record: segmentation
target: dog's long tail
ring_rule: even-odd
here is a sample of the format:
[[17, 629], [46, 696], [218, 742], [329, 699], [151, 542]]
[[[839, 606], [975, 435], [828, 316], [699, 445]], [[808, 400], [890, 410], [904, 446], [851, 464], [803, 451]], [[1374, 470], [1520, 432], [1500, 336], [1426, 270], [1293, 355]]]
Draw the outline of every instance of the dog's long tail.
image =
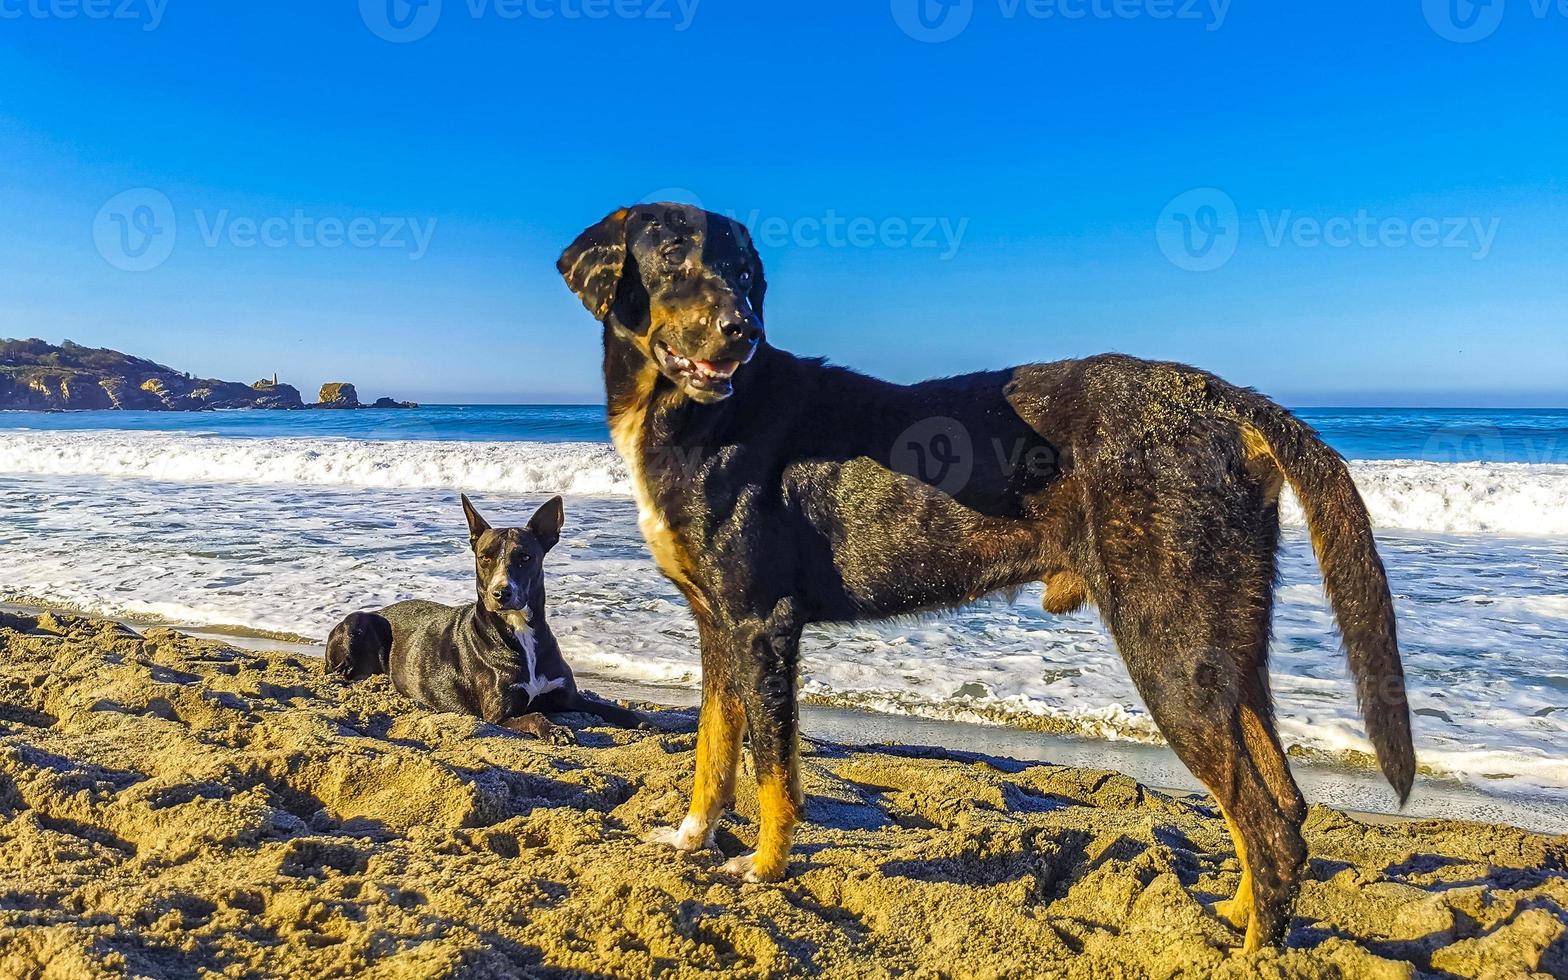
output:
[[1395, 614], [1385, 570], [1375, 546], [1369, 515], [1342, 456], [1325, 444], [1313, 429], [1280, 406], [1253, 392], [1233, 389], [1226, 396], [1228, 414], [1241, 422], [1249, 453], [1267, 451], [1294, 490], [1305, 513], [1316, 558], [1322, 572], [1325, 589], [1339, 625], [1367, 732], [1383, 773], [1404, 804], [1411, 790], [1415, 765], [1403, 670], [1398, 647]]

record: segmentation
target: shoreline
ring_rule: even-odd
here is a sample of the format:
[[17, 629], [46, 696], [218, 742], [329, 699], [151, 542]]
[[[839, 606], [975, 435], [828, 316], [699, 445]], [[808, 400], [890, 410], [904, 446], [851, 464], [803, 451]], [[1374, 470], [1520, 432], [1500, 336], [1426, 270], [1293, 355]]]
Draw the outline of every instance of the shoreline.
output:
[[666, 732], [624, 731], [577, 719], [578, 745], [549, 745], [464, 717], [415, 709], [381, 677], [349, 686], [329, 680], [307, 652], [250, 650], [157, 627], [140, 634], [109, 620], [0, 613], [0, 927], [0, 976], [140, 977], [208, 973], [233, 977], [460, 976], [977, 976], [1294, 978], [1563, 975], [1568, 966], [1568, 839], [1460, 820], [1364, 821], [1315, 804], [1303, 828], [1311, 856], [1284, 946], [1238, 958], [1239, 936], [1211, 908], [1236, 889], [1240, 872], [1220, 815], [1202, 800], [1163, 793], [1104, 766], [1042, 764], [944, 749], [841, 744], [813, 735], [802, 753], [806, 809], [787, 878], [777, 885], [742, 884], [717, 869], [755, 844], [756, 787], [744, 774], [712, 849], [684, 858], [642, 837], [684, 812], [696, 740], [688, 713], [651, 712]]
[[[878, 711], [856, 705], [854, 697], [837, 698], [803, 697], [800, 708], [803, 738], [848, 745], [929, 748], [1008, 760], [1116, 770], [1168, 795], [1206, 797], [1208, 793], [1165, 744], [1132, 739], [1104, 739], [1062, 731], [1043, 731], [994, 719], [963, 720]], [[1398, 821], [1444, 818], [1503, 824], [1542, 834], [1568, 834], [1568, 798], [1554, 799], [1544, 794], [1488, 793], [1458, 779], [1419, 771], [1410, 800], [1404, 810], [1395, 810], [1393, 792], [1373, 765], [1351, 765], [1330, 757], [1291, 752], [1291, 769], [1306, 798], [1367, 820]], [[260, 651], [294, 653], [319, 658], [324, 646], [299, 636], [242, 627], [199, 626], [152, 619], [114, 619], [139, 630], [162, 628]], [[701, 698], [697, 687], [640, 683], [578, 671], [579, 685], [607, 697], [678, 709], [695, 709]], [[0, 610], [26, 614], [54, 612], [103, 619], [89, 611], [42, 605], [0, 603]]]

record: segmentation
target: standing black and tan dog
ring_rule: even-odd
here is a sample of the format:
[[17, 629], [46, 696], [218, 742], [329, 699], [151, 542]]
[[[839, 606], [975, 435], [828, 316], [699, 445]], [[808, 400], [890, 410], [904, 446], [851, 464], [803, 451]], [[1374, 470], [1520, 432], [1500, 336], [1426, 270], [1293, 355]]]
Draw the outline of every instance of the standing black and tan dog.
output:
[[725, 869], [757, 881], [782, 878], [802, 802], [797, 760], [797, 671], [801, 630], [808, 623], [881, 617], [958, 604], [1026, 583], [1045, 582], [1045, 608], [1060, 613], [1092, 601], [1108, 625], [1149, 711], [1176, 752], [1219, 800], [1244, 871], [1237, 895], [1217, 911], [1246, 932], [1247, 950], [1283, 937], [1307, 852], [1299, 830], [1306, 810], [1275, 732], [1266, 666], [1279, 540], [1277, 497], [1287, 480], [1301, 498], [1377, 757], [1402, 801], [1411, 787], [1414, 762], [1392, 602], [1362, 501], [1342, 460], [1303, 423], [1269, 400], [1190, 367], [1110, 355], [900, 386], [789, 354], [766, 343], [763, 332], [764, 270], [744, 226], [689, 206], [658, 204], [618, 210], [582, 234], [558, 261], [561, 274], [602, 326], [611, 433], [633, 476], [643, 533], [660, 568], [685, 594], [699, 627], [704, 688], [692, 805], [683, 823], [664, 838], [683, 851], [710, 845], [716, 819], [732, 797], [741, 740], [749, 725], [759, 785], [759, 833], [755, 853], [729, 861]]
[[400, 602], [374, 613], [351, 613], [330, 633], [325, 656], [325, 670], [348, 682], [386, 672], [399, 692], [439, 711], [467, 713], [518, 732], [557, 742], [572, 742], [572, 730], [550, 722], [546, 715], [582, 711], [624, 728], [640, 727], [646, 722], [632, 711], [581, 693], [547, 622], [543, 569], [544, 556], [558, 541], [564, 518], [563, 501], [557, 496], [542, 506], [525, 528], [492, 528], [465, 496], [461, 497], [475, 561], [476, 601], [458, 608], [421, 600]]

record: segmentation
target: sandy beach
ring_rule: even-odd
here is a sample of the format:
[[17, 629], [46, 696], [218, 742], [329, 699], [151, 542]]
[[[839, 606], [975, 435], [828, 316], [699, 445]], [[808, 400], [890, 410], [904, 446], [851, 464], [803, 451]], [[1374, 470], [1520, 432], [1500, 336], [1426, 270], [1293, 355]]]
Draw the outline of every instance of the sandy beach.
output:
[[[1306, 827], [1313, 860], [1286, 948], [1242, 960], [1229, 954], [1239, 937], [1205, 908], [1235, 886], [1239, 872], [1219, 816], [1200, 798], [1163, 795], [1116, 773], [928, 749], [806, 746], [807, 816], [791, 877], [780, 886], [742, 885], [718, 873], [719, 852], [683, 860], [640, 837], [681, 814], [694, 746], [690, 713], [660, 712], [667, 735], [584, 727], [578, 747], [543, 746], [469, 718], [418, 710], [380, 679], [347, 689], [325, 680], [311, 659], [81, 617], [5, 614], [0, 629], [0, 977], [663, 976], [1104, 976], [1467, 977], [1563, 976], [1568, 967], [1568, 841], [1500, 826], [1444, 820], [1371, 824], [1316, 806]], [[720, 851], [737, 854], [752, 841], [755, 802], [743, 778], [737, 811], [718, 836]]]

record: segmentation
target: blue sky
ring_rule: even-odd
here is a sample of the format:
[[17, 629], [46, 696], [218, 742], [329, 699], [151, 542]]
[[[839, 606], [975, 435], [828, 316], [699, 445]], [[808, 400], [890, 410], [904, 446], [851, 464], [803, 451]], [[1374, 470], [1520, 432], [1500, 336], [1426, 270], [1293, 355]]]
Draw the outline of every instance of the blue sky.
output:
[[1562, 70], [1568, 13], [1542, 0], [1248, 3], [1190, 0], [967, 0], [917, 16], [913, 0], [768, 4], [730, 0], [451, 0], [412, 9], [402, 0], [294, 0], [264, 6], [187, 0], [0, 0], [0, 333], [119, 347], [205, 375], [247, 380], [277, 372], [306, 389], [342, 377], [369, 393], [442, 401], [599, 401], [599, 333], [552, 270], [559, 248], [612, 207], [652, 196], [684, 196], [756, 224], [771, 282], [767, 321], [773, 343], [900, 380], [1113, 350], [1192, 362], [1296, 404], [1568, 405], [1568, 79]]

